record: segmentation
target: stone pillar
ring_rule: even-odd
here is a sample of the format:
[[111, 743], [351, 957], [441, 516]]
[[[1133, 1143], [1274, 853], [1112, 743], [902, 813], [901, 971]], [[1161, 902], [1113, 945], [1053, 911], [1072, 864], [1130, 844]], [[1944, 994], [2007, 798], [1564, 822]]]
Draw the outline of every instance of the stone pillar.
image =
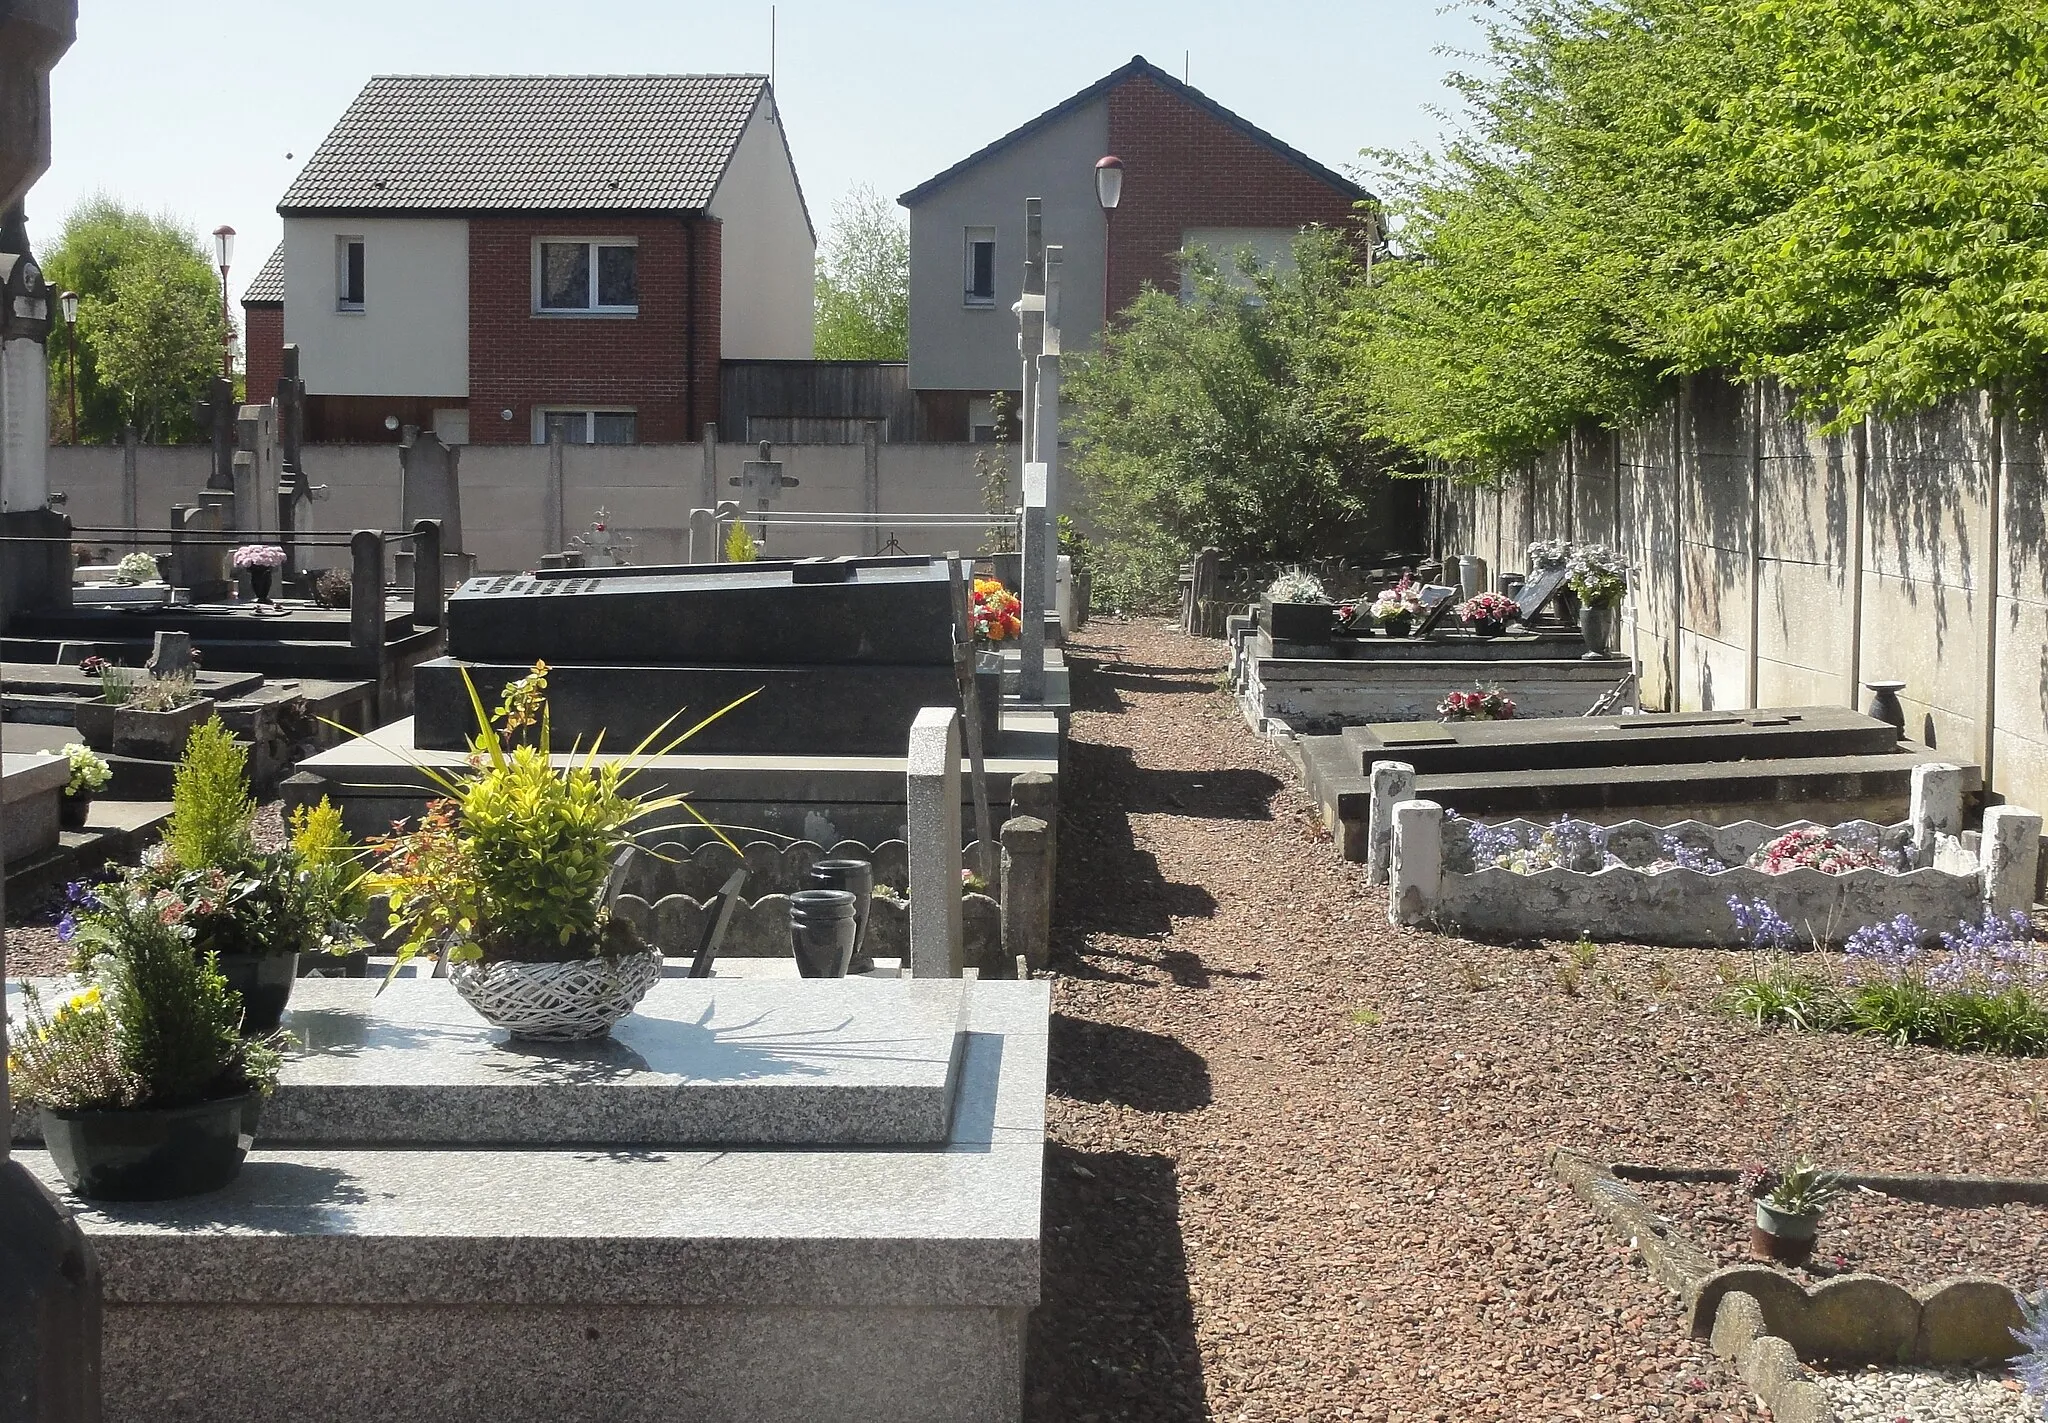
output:
[[[1061, 246], [1049, 245], [1045, 251], [1045, 313], [1043, 337], [1044, 352], [1039, 356], [1036, 397], [1034, 458], [1045, 466], [1046, 476], [1044, 523], [1048, 540], [1056, 549], [1061, 483], [1059, 448], [1061, 381], [1061, 282], [1063, 255]], [[1043, 574], [1043, 607], [1056, 605], [1056, 564], [1049, 558]]]
[[565, 435], [559, 423], [549, 434], [547, 445], [547, 468], [545, 481], [542, 528], [542, 554], [563, 552], [567, 544], [564, 516], [565, 488]]
[[1022, 956], [1031, 971], [1043, 970], [1048, 960], [1053, 887], [1050, 854], [1050, 828], [1044, 820], [1030, 816], [1015, 816], [1004, 823], [1001, 830], [1001, 942], [1006, 967]]
[[130, 531], [128, 545], [131, 550], [139, 549], [139, 542], [133, 532], [140, 527], [139, 504], [139, 436], [135, 427], [131, 424], [123, 426], [122, 503], [122, 519], [124, 527]]
[[1022, 457], [1027, 462], [1040, 458], [1036, 452], [1036, 389], [1039, 357], [1043, 349], [1044, 297], [1044, 247], [1042, 227], [1042, 199], [1029, 197], [1026, 204], [1026, 246], [1022, 298], [1018, 305], [1021, 370], [1020, 399], [1017, 413]]
[[[863, 510], [872, 520], [880, 516], [880, 444], [881, 422], [869, 420], [863, 424]], [[863, 533], [863, 551], [870, 556], [878, 556], [881, 550], [881, 530], [878, 522], [871, 522]]]
[[2039, 867], [2040, 845], [2043, 820], [2040, 814], [2013, 806], [1999, 806], [1985, 811], [1979, 855], [1984, 877], [1984, 909], [1987, 914], [2000, 916], [2029, 909], [2034, 900]]
[[1019, 584], [1021, 622], [1019, 692], [1022, 703], [1043, 705], [1045, 698], [1045, 616], [1050, 555], [1046, 524], [1048, 468], [1044, 463], [1034, 462], [1023, 465], [1023, 515], [1021, 525], [1022, 545]]
[[1960, 766], [1944, 763], [1926, 763], [1914, 767], [1911, 773], [1909, 819], [1912, 829], [1916, 865], [1924, 867], [1933, 863], [1937, 834], [1955, 836], [1961, 834], [1964, 785], [1964, 775]]
[[237, 447], [231, 465], [233, 496], [233, 528], [259, 542], [273, 529], [279, 506], [278, 493], [282, 477], [283, 451], [279, 435], [277, 406], [267, 401], [261, 404], [247, 404], [240, 406], [236, 427]]
[[413, 547], [413, 600], [412, 623], [417, 628], [439, 627], [443, 622], [445, 603], [442, 551], [442, 523], [435, 519], [421, 519], [414, 524]]
[[1392, 853], [1393, 809], [1398, 803], [1415, 799], [1416, 774], [1413, 765], [1394, 761], [1376, 761], [1371, 764], [1367, 868], [1368, 884], [1378, 885], [1388, 883]]
[[718, 427], [715, 422], [706, 422], [702, 429], [702, 445], [703, 459], [699, 499], [704, 507], [715, 508], [719, 501], [719, 487], [717, 477], [717, 456]]
[[1046, 853], [1049, 877], [1056, 872], [1058, 831], [1058, 781], [1046, 772], [1020, 772], [1011, 777], [1009, 816], [1033, 816], [1046, 824]]
[[350, 612], [351, 646], [359, 651], [376, 651], [381, 657], [385, 628], [385, 594], [382, 535], [380, 531], [357, 529], [351, 536], [352, 574]]
[[17, 513], [45, 508], [49, 494], [46, 457], [48, 442], [48, 395], [45, 351], [42, 341], [0, 335], [0, 512]]
[[1439, 804], [1424, 800], [1408, 800], [1394, 806], [1388, 919], [1394, 925], [1421, 925], [1434, 917], [1440, 904], [1442, 883], [1442, 824], [1445, 813]]
[[965, 963], [962, 909], [962, 834], [959, 713], [948, 706], [922, 709], [913, 723], [909, 743], [906, 795], [910, 914], [910, 972], [913, 977], [961, 977]]
[[687, 561], [692, 564], [714, 563], [720, 561], [721, 551], [719, 544], [717, 516], [714, 510], [709, 508], [695, 508], [689, 513]]

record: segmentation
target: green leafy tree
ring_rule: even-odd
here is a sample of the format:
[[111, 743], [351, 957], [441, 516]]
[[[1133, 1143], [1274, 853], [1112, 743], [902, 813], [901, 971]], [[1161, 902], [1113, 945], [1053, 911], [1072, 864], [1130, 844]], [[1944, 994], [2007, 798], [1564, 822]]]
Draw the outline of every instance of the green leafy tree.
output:
[[1070, 434], [1100, 545], [1102, 586], [1111, 600], [1131, 607], [1171, 596], [1180, 564], [1205, 545], [1244, 560], [1297, 560], [1351, 547], [1364, 531], [1391, 450], [1364, 430], [1347, 385], [1341, 323], [1359, 291], [1360, 267], [1349, 246], [1335, 233], [1312, 230], [1296, 239], [1294, 271], [1261, 269], [1248, 252], [1239, 254], [1231, 274], [1200, 249], [1182, 254], [1193, 290], [1189, 300], [1150, 288], [1127, 308], [1098, 353], [1069, 363]]
[[814, 353], [821, 360], [903, 361], [908, 357], [909, 250], [907, 226], [896, 208], [869, 185], [853, 187], [834, 207], [832, 232], [817, 260]]
[[[73, 210], [43, 265], [52, 288], [79, 293], [77, 367], [80, 440], [117, 441], [125, 424], [134, 423], [143, 439], [169, 443], [202, 437], [193, 409], [220, 364], [222, 329], [218, 275], [195, 234], [171, 218], [146, 215], [98, 195]], [[69, 334], [59, 330], [48, 343], [53, 434], [69, 433]]]

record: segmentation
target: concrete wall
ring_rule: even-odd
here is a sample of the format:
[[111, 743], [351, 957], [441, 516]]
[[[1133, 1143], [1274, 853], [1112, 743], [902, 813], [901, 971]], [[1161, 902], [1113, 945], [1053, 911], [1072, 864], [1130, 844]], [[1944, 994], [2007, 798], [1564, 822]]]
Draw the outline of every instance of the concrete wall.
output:
[[1500, 572], [1522, 571], [1527, 540], [1556, 535], [1619, 545], [1637, 572], [1620, 648], [1641, 657], [1645, 706], [1680, 710], [1812, 704], [1867, 705], [1866, 679], [1900, 678], [1911, 738], [1982, 766], [1993, 795], [2030, 808], [2048, 805], [2048, 427], [1994, 414], [1986, 397], [1972, 396], [1900, 421], [1872, 421], [1831, 437], [1792, 415], [1790, 397], [1774, 384], [1745, 387], [1695, 377], [1665, 406], [1621, 431], [1588, 430], [1504, 486], [1446, 488], [1439, 521], [1446, 552], [1479, 552]]
[[[285, 340], [301, 346], [301, 374], [310, 392], [333, 395], [395, 395], [461, 397], [469, 393], [469, 225], [462, 219], [374, 219], [353, 216], [285, 219]], [[337, 239], [357, 236], [364, 241], [364, 307], [359, 313], [337, 310]]]
[[[910, 384], [914, 389], [1017, 390], [1020, 378], [1015, 304], [1021, 297], [1025, 251], [1025, 199], [1041, 197], [1044, 242], [1063, 246], [1062, 333], [1069, 351], [1092, 343], [1102, 319], [1104, 220], [1095, 191], [1094, 164], [1109, 151], [1108, 102], [1098, 97], [1001, 152], [985, 158], [910, 208]], [[995, 300], [988, 308], [964, 304], [966, 229], [987, 226], [996, 230]]]
[[771, 96], [764, 92], [708, 208], [710, 216], [724, 223], [722, 287], [722, 351], [726, 359], [809, 359], [813, 353], [815, 239]]
[[[738, 496], [727, 482], [756, 451], [750, 444], [719, 444], [708, 480], [702, 445], [568, 446], [563, 452], [561, 524], [571, 534], [587, 528], [600, 505], [609, 511], [608, 525], [635, 538], [635, 563], [676, 562], [685, 558], [689, 509], [704, 506], [707, 483], [722, 500]], [[538, 566], [552, 493], [547, 446], [471, 445], [460, 449], [458, 469], [465, 541], [482, 570], [519, 570]], [[313, 507], [312, 526], [321, 532], [399, 528], [401, 497], [399, 454], [396, 445], [308, 445], [305, 457], [313, 482], [328, 486], [328, 497]], [[983, 506], [973, 460], [994, 450], [986, 444], [879, 445], [876, 512], [979, 514]], [[775, 455], [800, 484], [783, 495], [775, 510], [863, 512], [866, 508], [865, 447], [860, 445], [778, 445]], [[50, 447], [50, 486], [70, 495], [67, 511], [77, 525], [123, 527], [123, 450], [117, 446]], [[136, 450], [139, 526], [166, 528], [172, 503], [191, 503], [206, 480], [211, 455], [204, 446], [142, 446]], [[767, 550], [778, 556], [868, 552], [864, 529], [772, 529]], [[877, 542], [894, 537], [906, 552], [978, 551], [985, 535], [978, 527], [926, 530], [882, 524]], [[302, 560], [310, 566], [345, 564], [345, 550], [335, 549]], [[95, 544], [118, 542], [105, 535], [81, 535]]]

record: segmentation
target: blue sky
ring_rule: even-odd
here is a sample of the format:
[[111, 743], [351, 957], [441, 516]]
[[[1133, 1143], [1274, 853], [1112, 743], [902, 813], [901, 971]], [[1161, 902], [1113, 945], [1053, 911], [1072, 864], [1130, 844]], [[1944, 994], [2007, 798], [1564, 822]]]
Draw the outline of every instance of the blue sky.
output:
[[[201, 3], [197, 0], [81, 0], [77, 43], [53, 73], [54, 162], [28, 198], [32, 240], [49, 245], [70, 207], [97, 189], [145, 209], [175, 213], [202, 234], [226, 221], [240, 234], [232, 284], [239, 291], [280, 235], [275, 201], [366, 78], [375, 73], [762, 72], [770, 62], [767, 0], [607, 0], [579, 5], [513, 0], [351, 0], [347, 4]], [[1140, 53], [1176, 74], [1186, 59], [1194, 86], [1324, 163], [1349, 170], [1363, 147], [1401, 147], [1436, 137], [1443, 77], [1476, 42], [1470, 15], [1432, 0], [1361, 0], [1253, 5], [1240, 0], [1052, 0], [1015, 4], [779, 0], [776, 85], [800, 178], [822, 236], [835, 198], [862, 181], [893, 197]]]

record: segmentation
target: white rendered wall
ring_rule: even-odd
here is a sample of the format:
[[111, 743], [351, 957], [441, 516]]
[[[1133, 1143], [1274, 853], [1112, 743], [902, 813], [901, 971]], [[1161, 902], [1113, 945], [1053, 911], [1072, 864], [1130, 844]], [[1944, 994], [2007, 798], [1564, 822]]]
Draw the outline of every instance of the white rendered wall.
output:
[[[319, 217], [284, 220], [285, 341], [298, 343], [308, 394], [466, 397], [469, 389], [469, 234], [463, 219], [384, 219]], [[337, 238], [360, 237], [364, 242], [364, 304], [360, 313], [337, 310]]]
[[[1183, 249], [1201, 248], [1208, 252], [1231, 285], [1247, 290], [1252, 283], [1238, 271], [1238, 257], [1245, 248], [1252, 252], [1261, 270], [1286, 274], [1295, 270], [1293, 243], [1299, 232], [1298, 228], [1189, 228], [1182, 233]], [[1187, 274], [1183, 273], [1180, 292], [1183, 301], [1193, 296], [1193, 288]]]
[[722, 355], [727, 359], [810, 359], [813, 354], [815, 240], [770, 95], [764, 94], [708, 207], [709, 215], [722, 222]]

